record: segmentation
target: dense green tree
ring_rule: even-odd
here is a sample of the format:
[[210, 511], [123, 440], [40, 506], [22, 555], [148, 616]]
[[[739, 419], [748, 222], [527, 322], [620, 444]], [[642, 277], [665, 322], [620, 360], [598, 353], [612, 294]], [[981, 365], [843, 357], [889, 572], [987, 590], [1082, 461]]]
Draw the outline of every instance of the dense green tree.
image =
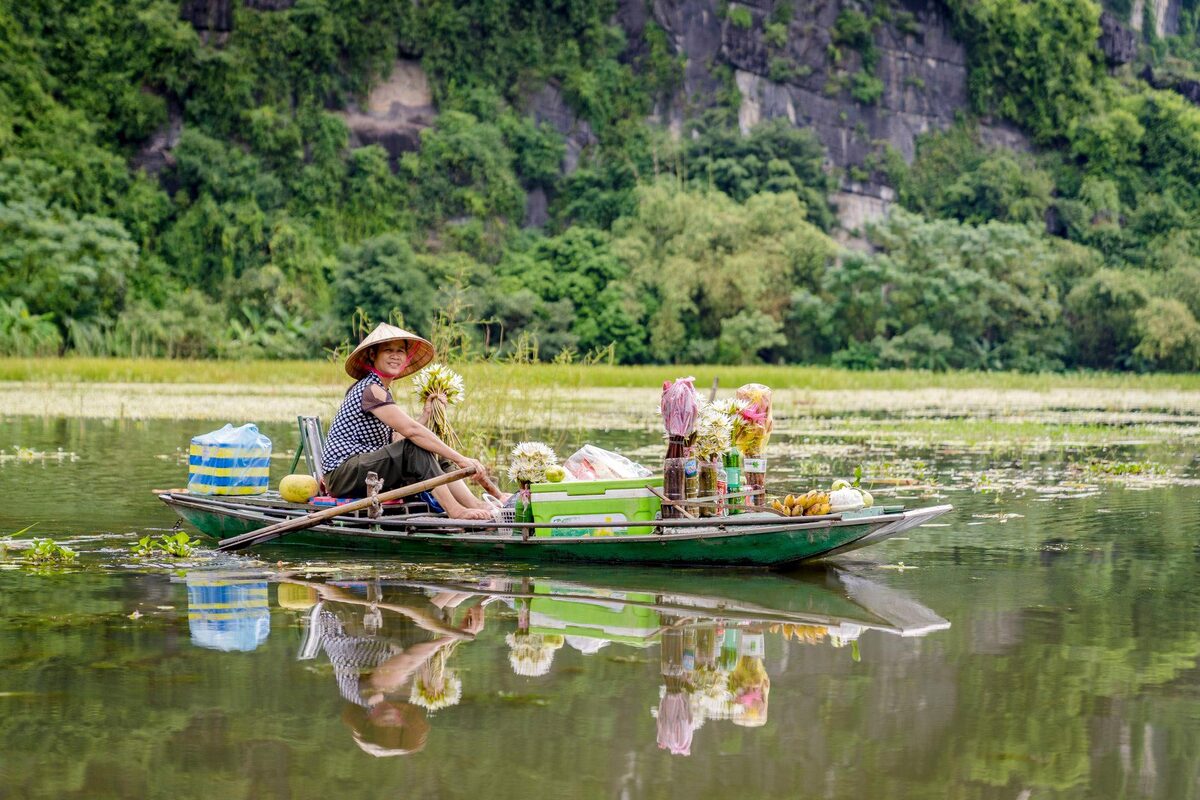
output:
[[684, 154], [688, 176], [704, 185], [710, 186], [741, 202], [760, 192], [790, 192], [796, 194], [804, 204], [811, 221], [826, 231], [833, 224], [833, 216], [825, 197], [834, 186], [824, 167], [824, 150], [812, 132], [796, 128], [783, 119], [773, 119], [756, 125], [745, 137], [736, 128], [716, 126], [707, 129], [687, 144]]
[[880, 252], [847, 254], [839, 267], [831, 270], [824, 285], [838, 309], [836, 324], [843, 332], [837, 339], [872, 345], [881, 366], [915, 366], [949, 368], [1041, 370], [1059, 366], [1066, 347], [1056, 277], [1060, 252], [1030, 227], [993, 222], [978, 227], [946, 220], [928, 221], [898, 210], [884, 223], [872, 229], [870, 239]]
[[[334, 280], [334, 312], [348, 325], [357, 312], [362, 312], [368, 319], [377, 321], [400, 319], [409, 328], [419, 331], [429, 329], [434, 319], [435, 288], [426, 271], [422, 269], [408, 241], [400, 234], [385, 234], [366, 241], [360, 247], [344, 249]], [[347, 334], [354, 333], [347, 328]]]
[[[720, 192], [687, 189], [671, 179], [664, 179], [638, 190], [638, 212], [614, 224], [614, 249], [627, 265], [647, 318], [650, 357], [654, 360], [675, 361], [714, 356], [723, 321], [743, 311], [756, 310], [781, 323], [787, 312], [793, 289], [804, 286], [814, 290], [836, 248], [833, 242], [805, 218], [805, 208], [795, 194], [789, 192], [756, 194], [742, 206]], [[770, 344], [759, 348], [770, 354], [779, 344], [776, 329], [766, 334]]]
[[1103, 368], [1129, 367], [1133, 349], [1139, 344], [1137, 316], [1149, 301], [1151, 294], [1147, 275], [1104, 268], [1073, 288], [1066, 299], [1067, 317], [1071, 329], [1076, 361], [1082, 365]]

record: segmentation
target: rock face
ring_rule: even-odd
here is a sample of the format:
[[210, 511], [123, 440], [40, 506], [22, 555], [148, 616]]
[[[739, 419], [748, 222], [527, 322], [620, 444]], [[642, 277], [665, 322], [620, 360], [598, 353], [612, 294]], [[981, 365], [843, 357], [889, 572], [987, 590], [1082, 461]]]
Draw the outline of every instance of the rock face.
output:
[[341, 113], [349, 128], [351, 146], [380, 145], [388, 152], [393, 165], [403, 153], [418, 150], [420, 145], [420, 131], [432, 125], [436, 117], [432, 96], [426, 75], [418, 62], [397, 59], [388, 78], [373, 89], [362, 107], [352, 103]]
[[1156, 74], [1150, 66], [1146, 66], [1139, 76], [1154, 88], [1174, 91], [1181, 95], [1194, 105], [1200, 106], [1200, 81], [1186, 78], [1166, 73]]
[[1135, 30], [1142, 33], [1147, 16], [1152, 23], [1154, 34], [1159, 37], [1175, 35], [1179, 32], [1179, 18], [1183, 0], [1133, 0], [1127, 23]]
[[197, 31], [203, 33], [227, 33], [233, 29], [234, 0], [184, 0], [181, 4], [180, 18], [192, 24]]
[[1118, 66], [1133, 61], [1137, 54], [1138, 36], [1136, 32], [1122, 24], [1116, 15], [1108, 11], [1103, 11], [1100, 18], [1101, 32], [1099, 43], [1109, 66]]
[[[888, 188], [869, 174], [883, 141], [911, 160], [917, 135], [949, 126], [968, 103], [966, 54], [963, 45], [954, 38], [944, 8], [937, 0], [893, 0], [888, 4], [890, 20], [875, 20], [867, 37], [848, 42], [835, 33], [840, 15], [869, 21], [862, 4], [848, 0], [791, 0], [791, 18], [783, 24], [772, 0], [729, 3], [722, 15], [719, 0], [655, 0], [651, 15], [668, 33], [677, 50], [687, 55], [682, 102], [674, 104], [694, 110], [698, 98], [711, 98], [721, 86], [711, 67], [728, 64], [741, 99], [737, 117], [743, 132], [766, 119], [784, 117], [797, 126], [811, 128], [826, 147], [832, 167], [855, 171], [860, 180], [846, 183], [837, 199], [844, 227], [853, 229], [884, 212], [891, 198]], [[786, 25], [786, 35], [779, 38], [780, 24]]]

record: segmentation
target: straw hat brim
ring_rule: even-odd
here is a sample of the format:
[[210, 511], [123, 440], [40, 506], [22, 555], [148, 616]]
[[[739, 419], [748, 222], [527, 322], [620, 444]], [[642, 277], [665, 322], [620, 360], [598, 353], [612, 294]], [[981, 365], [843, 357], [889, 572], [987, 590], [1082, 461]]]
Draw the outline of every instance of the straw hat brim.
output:
[[427, 365], [435, 358], [436, 353], [433, 344], [422, 337], [386, 323], [381, 323], [364, 339], [346, 359], [345, 368], [348, 375], [357, 380], [366, 376], [372, 366], [367, 357], [367, 350], [374, 346], [393, 341], [406, 341], [411, 359], [404, 371], [396, 377], [402, 377], [415, 373]]

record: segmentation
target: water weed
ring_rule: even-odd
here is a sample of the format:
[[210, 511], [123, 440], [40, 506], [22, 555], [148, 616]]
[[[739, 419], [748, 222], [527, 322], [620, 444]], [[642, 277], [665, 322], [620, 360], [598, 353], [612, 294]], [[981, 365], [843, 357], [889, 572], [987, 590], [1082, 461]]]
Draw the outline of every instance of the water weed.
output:
[[181, 531], [172, 534], [162, 534], [155, 540], [149, 535], [145, 536], [132, 546], [133, 553], [139, 557], [146, 558], [160, 553], [175, 558], [186, 558], [195, 555], [194, 539], [185, 532]]
[[59, 565], [76, 561], [77, 553], [66, 546], [60, 545], [50, 538], [33, 539], [30, 548], [26, 551], [25, 558], [27, 563], [35, 565]]

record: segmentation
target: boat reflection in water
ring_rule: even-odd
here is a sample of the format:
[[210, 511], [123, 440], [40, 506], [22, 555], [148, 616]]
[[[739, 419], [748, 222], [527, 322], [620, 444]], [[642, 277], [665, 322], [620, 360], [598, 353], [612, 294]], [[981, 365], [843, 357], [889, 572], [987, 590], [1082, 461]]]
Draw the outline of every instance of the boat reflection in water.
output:
[[[832, 569], [789, 576], [623, 570], [611, 578], [578, 571], [527, 577], [488, 575], [443, 580], [422, 574], [372, 574], [368, 579], [333, 574], [271, 576], [279, 606], [298, 615], [303, 632], [298, 659], [329, 661], [343, 706], [341, 717], [357, 746], [374, 757], [418, 753], [428, 743], [431, 717], [462, 702], [463, 680], [454, 665], [458, 650], [504, 646], [512, 672], [535, 683], [552, 675], [557, 654], [567, 647], [587, 657], [605, 651], [612, 660], [623, 660], [618, 650], [636, 657], [636, 651], [657, 647], [658, 704], [651, 711], [658, 746], [674, 755], [690, 755], [694, 732], [708, 722], [755, 728], [767, 724], [772, 683], [765, 664], [768, 638], [817, 646], [845, 647], [856, 661], [858, 640], [863, 635], [921, 636], [950, 627], [950, 623], [903, 593], [850, 572]], [[489, 674], [472, 671], [478, 699], [487, 695]], [[189, 588], [209, 585], [202, 572], [188, 575]], [[257, 628], [236, 641], [262, 640]], [[257, 594], [262, 577], [244, 583]], [[261, 626], [257, 616], [243, 621]], [[493, 627], [483, 636], [488, 616]]]

